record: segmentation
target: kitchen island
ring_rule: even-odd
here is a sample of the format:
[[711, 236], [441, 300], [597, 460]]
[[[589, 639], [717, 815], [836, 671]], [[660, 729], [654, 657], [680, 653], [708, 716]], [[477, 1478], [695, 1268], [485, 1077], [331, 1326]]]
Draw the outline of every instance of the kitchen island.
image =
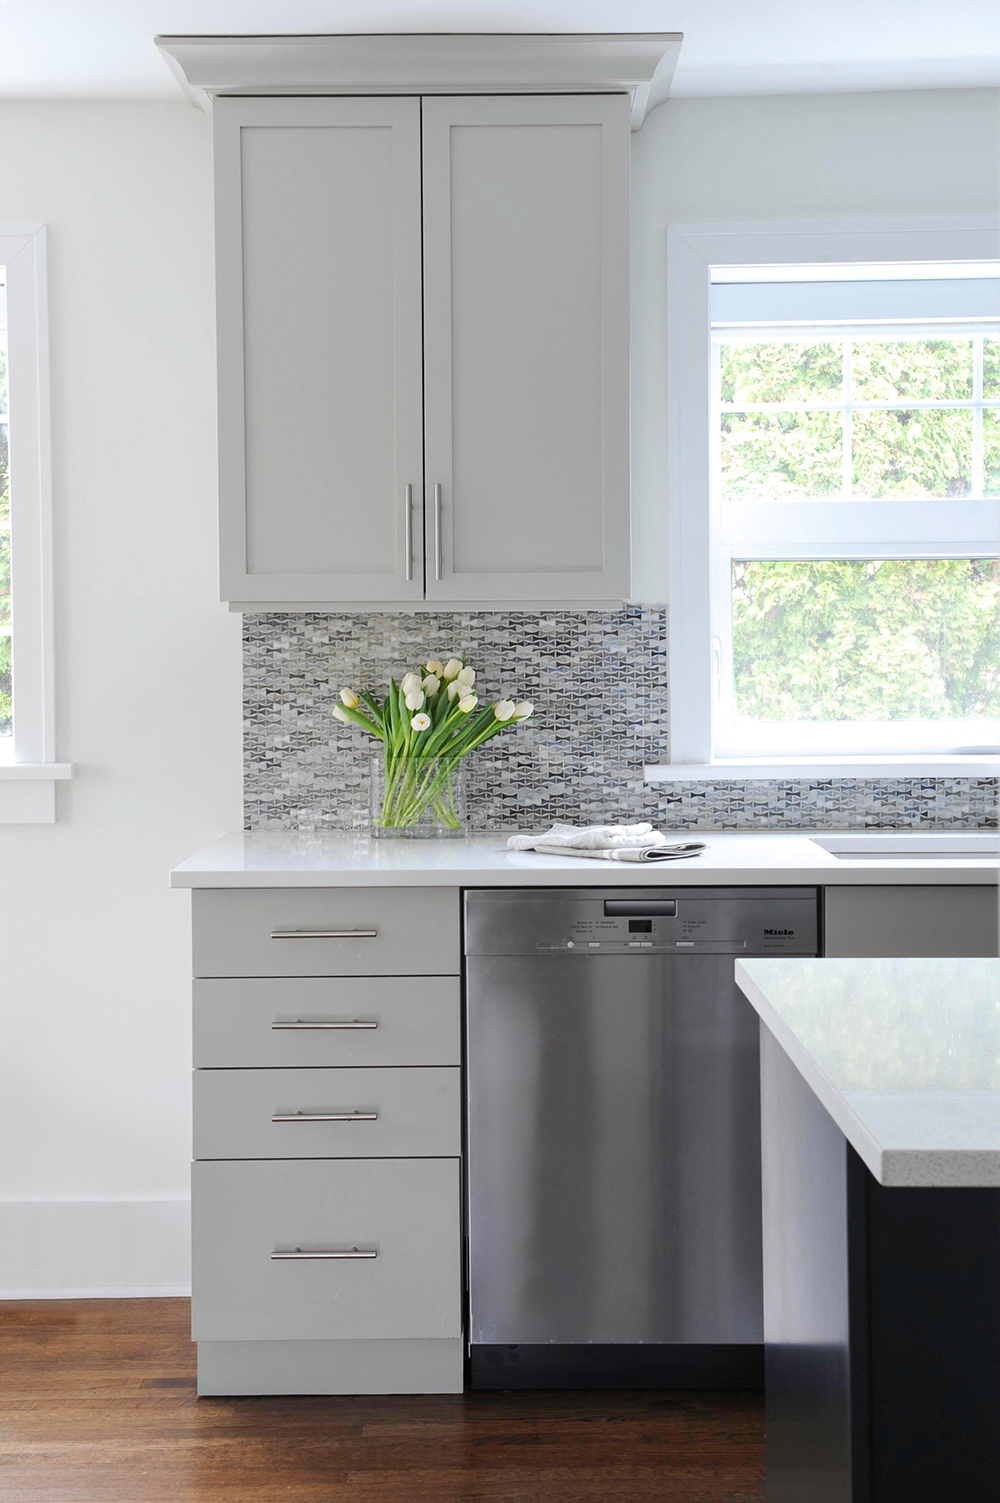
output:
[[737, 982], [760, 1016], [768, 1503], [913, 1503], [948, 1498], [985, 1499], [1000, 1496], [1000, 962], [988, 959], [792, 959], [737, 961]]

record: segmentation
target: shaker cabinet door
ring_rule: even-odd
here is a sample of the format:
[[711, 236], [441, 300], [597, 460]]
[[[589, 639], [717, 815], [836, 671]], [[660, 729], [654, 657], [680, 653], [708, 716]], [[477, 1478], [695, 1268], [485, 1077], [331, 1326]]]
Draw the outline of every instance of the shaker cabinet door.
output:
[[425, 474], [427, 601], [579, 601], [621, 599], [629, 590], [629, 372], [628, 368], [629, 100], [624, 96], [443, 97], [423, 99]]
[[221, 98], [215, 101], [219, 368], [219, 435], [222, 597], [234, 601], [403, 602], [423, 599], [420, 115], [418, 98], [343, 98], [306, 99]]

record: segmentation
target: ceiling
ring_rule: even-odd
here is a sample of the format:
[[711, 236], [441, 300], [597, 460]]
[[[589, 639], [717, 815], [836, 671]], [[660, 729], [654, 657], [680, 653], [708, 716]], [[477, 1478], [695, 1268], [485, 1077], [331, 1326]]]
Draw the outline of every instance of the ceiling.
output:
[[506, 31], [682, 31], [685, 37], [671, 93], [678, 97], [986, 86], [1000, 82], [1000, 5], [991, 0], [825, 0], [0, 0], [0, 97], [181, 99], [181, 90], [152, 44], [154, 34], [223, 33]]

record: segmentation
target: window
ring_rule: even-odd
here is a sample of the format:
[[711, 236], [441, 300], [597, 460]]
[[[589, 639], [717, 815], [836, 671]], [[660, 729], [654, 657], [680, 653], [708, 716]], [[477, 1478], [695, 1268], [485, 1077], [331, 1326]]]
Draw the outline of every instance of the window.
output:
[[[701, 686], [689, 661], [679, 663], [681, 683], [701, 694], [701, 723], [688, 713], [680, 761], [731, 764], [776, 759], [928, 759], [985, 755], [1000, 737], [1000, 262], [854, 262], [826, 256], [837, 263], [722, 264], [708, 267], [707, 418], [702, 567], [679, 579], [672, 560], [671, 621], [686, 637], [687, 660], [699, 642], [683, 607], [705, 633]], [[691, 557], [698, 540], [695, 495], [682, 502], [689, 527], [672, 527], [672, 545]], [[671, 675], [679, 661], [672, 641]]]
[[[976, 555], [995, 547], [995, 500], [1000, 494], [1000, 330], [988, 321], [897, 321], [881, 328], [865, 322], [746, 327], [713, 325], [716, 443], [713, 492], [713, 613], [719, 678], [714, 746], [717, 756], [950, 751], [997, 741], [1000, 719], [1000, 569], [996, 558]], [[871, 284], [811, 285], [812, 300], [792, 284], [794, 300], [824, 315], [834, 303], [867, 303]], [[907, 283], [912, 310], [933, 316], [946, 283]], [[754, 287], [747, 286], [742, 313], [754, 314]], [[771, 309], [779, 286], [767, 285]]]
[[71, 775], [71, 766], [55, 762], [51, 577], [51, 519], [49, 485], [48, 395], [45, 234], [43, 226], [0, 228], [0, 413], [0, 701], [0, 822], [51, 822], [55, 816], [54, 782]]
[[7, 346], [6, 275], [4, 267], [0, 272], [0, 747], [12, 746], [13, 731], [11, 663], [11, 598], [9, 460], [9, 423], [7, 393]]

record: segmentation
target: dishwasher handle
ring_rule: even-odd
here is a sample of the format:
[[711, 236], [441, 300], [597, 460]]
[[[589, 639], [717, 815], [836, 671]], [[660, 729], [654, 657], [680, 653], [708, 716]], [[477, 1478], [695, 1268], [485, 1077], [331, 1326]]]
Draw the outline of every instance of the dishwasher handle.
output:
[[676, 899], [604, 899], [604, 916], [609, 917], [652, 917], [656, 916], [675, 917], [677, 910]]

